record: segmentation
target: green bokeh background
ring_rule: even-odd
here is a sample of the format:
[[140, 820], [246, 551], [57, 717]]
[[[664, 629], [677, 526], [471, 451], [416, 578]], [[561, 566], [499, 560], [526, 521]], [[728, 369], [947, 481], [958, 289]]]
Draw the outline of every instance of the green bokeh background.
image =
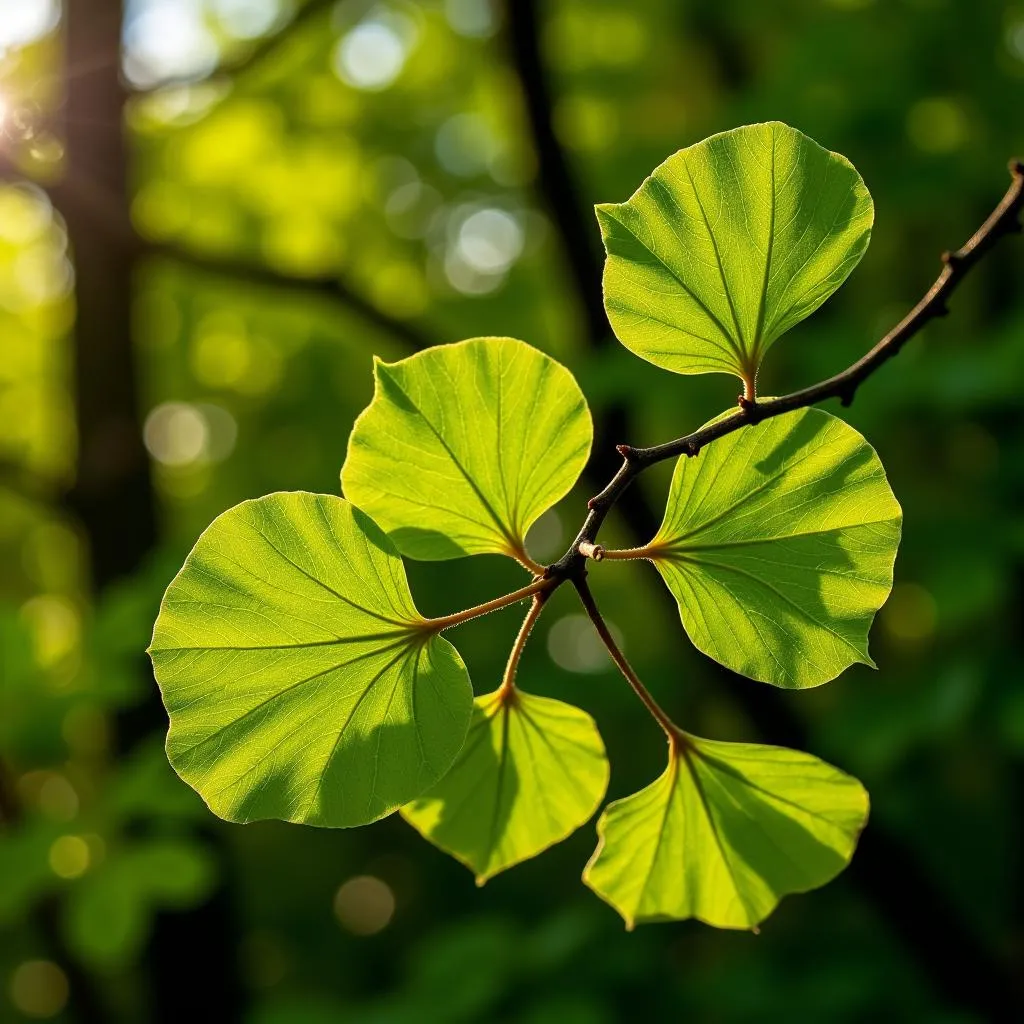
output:
[[[408, 355], [413, 336], [440, 343], [488, 333], [521, 337], [568, 364], [601, 421], [615, 411], [616, 441], [653, 444], [692, 429], [734, 401], [737, 382], [724, 376], [676, 377], [590, 336], [557, 222], [544, 201], [538, 156], [508, 40], [516, 10], [478, 0], [344, 0], [287, 24], [300, 3], [170, 0], [177, 16], [201, 27], [190, 43], [202, 81], [132, 96], [126, 107], [132, 225], [151, 246], [131, 279], [139, 399], [159, 513], [160, 541], [136, 572], [94, 595], [88, 539], [63, 497], [76, 478], [75, 266], [60, 212], [42, 190], [62, 175], [61, 131], [46, 120], [83, 68], [62, 72], [62, 23], [6, 46], [0, 64], [7, 166], [0, 192], [0, 751], [9, 823], [0, 827], [0, 1020], [90, 1020], [78, 993], [95, 993], [107, 1021], [171, 1020], [169, 994], [192, 1003], [198, 1018], [263, 1024], [496, 1022], [986, 1020], [992, 1006], [951, 997], [933, 958], [895, 919], [909, 911], [877, 897], [903, 881], [847, 873], [821, 892], [786, 899], [758, 934], [717, 932], [692, 922], [644, 927], [632, 933], [578, 881], [595, 841], [592, 823], [546, 855], [476, 888], [471, 875], [394, 817], [362, 830], [329, 832], [269, 822], [240, 827], [217, 822], [166, 766], [144, 650], [160, 594], [200, 531], [227, 506], [278, 489], [336, 492], [348, 431], [372, 393], [371, 359]], [[624, 200], [669, 152], [741, 123], [780, 118], [854, 161], [875, 198], [877, 228], [861, 267], [824, 308], [774, 346], [761, 375], [763, 394], [792, 390], [843, 368], [897, 320], [936, 276], [939, 253], [966, 240], [1005, 190], [1007, 158], [1024, 155], [1024, 5], [996, 0], [550, 0], [536, 4], [552, 122], [596, 248], [592, 203]], [[970, 277], [940, 320], [862, 388], [846, 415], [878, 449], [906, 516], [894, 592], [871, 633], [877, 673], [858, 666], [823, 688], [778, 698], [813, 752], [862, 778], [872, 796], [871, 825], [908, 855], [895, 867], [939, 892], [951, 929], [1011, 972], [1024, 975], [1024, 683], [1021, 679], [1024, 463], [1024, 249], [1010, 239]], [[590, 573], [595, 593], [648, 686], [687, 730], [718, 739], [790, 740], [754, 713], [748, 685], [727, 680], [686, 642], [671, 600], [648, 565], [602, 564]], [[665, 750], [657, 729], [597, 648], [566, 590], [546, 610], [520, 670], [525, 688], [582, 705], [598, 719], [612, 762], [611, 798], [635, 791], [661, 772]], [[440, 615], [521, 585], [521, 571], [496, 556], [408, 566], [419, 609]], [[480, 694], [495, 688], [520, 616], [514, 609], [462, 628], [456, 640]], [[582, 483], [530, 539], [538, 559], [558, 557], [579, 523], [590, 488]], [[139, 41], [127, 31], [127, 75], [147, 87]], [[653, 509], [665, 498], [669, 466], [640, 485]], [[611, 517], [604, 539], [631, 543], [625, 521]]]

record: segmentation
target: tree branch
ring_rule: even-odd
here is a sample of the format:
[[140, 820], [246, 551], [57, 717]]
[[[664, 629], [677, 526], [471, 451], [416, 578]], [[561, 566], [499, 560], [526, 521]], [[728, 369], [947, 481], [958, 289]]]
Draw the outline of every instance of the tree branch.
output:
[[515, 699], [515, 680], [520, 660], [530, 635], [541, 613], [549, 595], [550, 591], [539, 591], [534, 593], [532, 602], [511, 650], [498, 692], [503, 702], [507, 703]]
[[682, 732], [657, 702], [644, 685], [625, 657], [600, 612], [584, 576], [572, 579], [584, 607], [604, 645], [618, 668], [636, 694], [666, 734], [671, 744], [686, 742]]
[[556, 589], [561, 581], [542, 576], [520, 589], [471, 608], [445, 616], [423, 620], [422, 627], [425, 632], [438, 633], [527, 599], [541, 595], [546, 595]]
[[538, 189], [559, 236], [576, 293], [582, 304], [590, 345], [599, 347], [608, 343], [612, 336], [604, 308], [600, 285], [601, 265], [593, 231], [588, 229], [590, 221], [582, 215], [567, 159], [555, 133], [552, 118], [553, 103], [540, 50], [540, 35], [536, 0], [508, 0], [506, 7], [507, 41], [513, 67], [520, 83], [531, 137], [538, 166]]
[[575, 540], [562, 558], [547, 569], [548, 576], [581, 579], [588, 554], [606, 554], [596, 542], [597, 534], [606, 517], [635, 478], [648, 467], [665, 460], [681, 456], [694, 457], [711, 442], [744, 427], [836, 397], [849, 406], [860, 384], [898, 353], [928, 322], [947, 313], [947, 301], [962, 279], [1003, 236], [1021, 231], [1019, 217], [1024, 204], [1024, 164], [1016, 160], [1010, 162], [1011, 184], [995, 210], [961, 249], [942, 254], [943, 268], [935, 282], [914, 308], [862, 358], [840, 373], [824, 381], [782, 397], [756, 402], [740, 396], [738, 410], [689, 434], [663, 444], [646, 448], [618, 445], [623, 462], [610, 482], [588, 504], [589, 512]]
[[311, 277], [290, 276], [263, 265], [238, 258], [199, 253], [174, 246], [153, 244], [146, 247], [148, 255], [162, 257], [198, 270], [225, 277], [247, 284], [299, 291], [342, 303], [375, 327], [389, 334], [413, 352], [420, 351], [432, 345], [434, 341], [412, 323], [393, 317], [344, 284], [338, 277], [330, 275]]

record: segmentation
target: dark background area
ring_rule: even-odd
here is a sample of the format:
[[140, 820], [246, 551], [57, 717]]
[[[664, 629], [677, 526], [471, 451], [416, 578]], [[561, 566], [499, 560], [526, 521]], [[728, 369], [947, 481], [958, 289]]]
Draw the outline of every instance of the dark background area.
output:
[[[470, 874], [394, 817], [362, 830], [326, 832], [274, 822], [238, 827], [217, 821], [168, 768], [161, 749], [165, 720], [144, 653], [160, 594], [200, 531], [230, 504], [278, 489], [336, 492], [348, 431], [372, 393], [371, 357], [397, 358], [430, 344], [490, 333], [520, 337], [564, 361], [580, 379], [599, 424], [592, 470], [529, 540], [538, 560], [557, 558], [581, 522], [586, 499], [615, 468], [614, 443], [654, 444], [690, 430], [735, 401], [736, 380], [670, 375], [633, 357], [612, 339], [602, 312], [595, 202], [624, 200], [669, 152], [741, 123], [781, 118], [854, 161], [876, 200], [875, 237], [858, 271], [820, 311], [773, 348], [761, 378], [766, 395], [795, 389], [845, 367], [905, 312], [1005, 191], [1007, 159], [1024, 156], [1024, 5], [993, 0], [548, 0], [379, 0], [130, 0], [10, 0], [0, 10], [0, 1021], [142, 1021], [600, 1024], [657, 1019], [708, 1021], [1020, 1020], [1024, 969], [1024, 685], [1021, 674], [1024, 579], [1024, 248], [1006, 240], [957, 292], [950, 311], [864, 386], [846, 415], [878, 449], [906, 516], [894, 590], [871, 635], [878, 672], [858, 667], [817, 690], [791, 694], [731, 676], [691, 649], [671, 600], [648, 565], [603, 564], [590, 574], [597, 596], [649, 688], [695, 734], [797, 745], [859, 776], [872, 794], [872, 818], [851, 868], [823, 891], [787, 898], [757, 934], [718, 932], [693, 922], [642, 927], [633, 934], [577, 880], [595, 841], [592, 823], [548, 853], [476, 889]], [[636, 791], [662, 770], [664, 740], [605, 657], [566, 587], [551, 602], [520, 669], [527, 689], [577, 703], [597, 717], [612, 762], [611, 798]], [[496, 556], [408, 566], [418, 605], [427, 615], [452, 611], [521, 585], [521, 572]], [[520, 615], [509, 610], [463, 628], [457, 639], [479, 693], [495, 687]], [[634, 544], [654, 532], [670, 467], [659, 467], [610, 518], [603, 540]]]

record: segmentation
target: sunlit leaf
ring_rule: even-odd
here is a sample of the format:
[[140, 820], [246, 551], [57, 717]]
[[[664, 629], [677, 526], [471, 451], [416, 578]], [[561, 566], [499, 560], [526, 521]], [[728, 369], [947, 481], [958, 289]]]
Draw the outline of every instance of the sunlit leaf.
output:
[[877, 454], [858, 432], [841, 420], [818, 410], [802, 410], [749, 426], [715, 441], [695, 457], [681, 457], [675, 469], [663, 524], [647, 551], [678, 602], [683, 624], [696, 647], [736, 672], [783, 687], [801, 688], [825, 683], [856, 662], [872, 665], [867, 640], [873, 617], [890, 592], [901, 529], [901, 509], [892, 492]]
[[606, 309], [617, 336], [633, 353], [678, 373], [728, 372], [752, 381], [762, 357], [774, 340], [820, 306], [848, 277], [868, 246], [873, 219], [873, 204], [861, 177], [845, 158], [824, 149], [798, 131], [778, 121], [741, 127], [712, 137], [667, 158], [626, 202], [596, 207], [608, 257], [604, 277]]
[[353, 826], [378, 819], [422, 793], [449, 768], [463, 742], [471, 715], [472, 697], [467, 671], [453, 646], [425, 628], [411, 598], [403, 566], [389, 539], [368, 517], [341, 498], [301, 493], [278, 493], [234, 507], [217, 518], [199, 540], [164, 597], [150, 650], [170, 721], [166, 752], [173, 766], [219, 816], [241, 822], [271, 817], [326, 826]]
[[592, 424], [586, 401], [568, 369], [525, 343], [509, 338], [480, 338], [430, 349], [394, 364], [375, 362], [375, 399], [356, 421], [342, 475], [344, 494], [385, 528], [402, 553], [418, 559], [447, 559], [469, 554], [494, 552], [523, 557], [525, 532], [536, 519], [569, 491], [586, 463], [592, 438]]
[[670, 762], [664, 774], [644, 790], [609, 805], [598, 823], [599, 846], [584, 872], [584, 882], [623, 916], [629, 929], [642, 922], [695, 918], [720, 928], [753, 928], [769, 915], [784, 895], [808, 891], [829, 882], [848, 864], [868, 814], [868, 794], [857, 780], [809, 754], [772, 746], [716, 742], [685, 735], [670, 746]]
[[507, 699], [498, 691], [476, 699], [474, 714], [465, 745], [452, 769], [427, 794], [401, 810], [404, 817], [429, 840], [464, 863], [476, 874], [478, 884], [513, 865], [534, 856], [571, 834], [595, 813], [605, 793], [609, 771], [603, 744], [592, 717], [565, 703], [516, 691]]

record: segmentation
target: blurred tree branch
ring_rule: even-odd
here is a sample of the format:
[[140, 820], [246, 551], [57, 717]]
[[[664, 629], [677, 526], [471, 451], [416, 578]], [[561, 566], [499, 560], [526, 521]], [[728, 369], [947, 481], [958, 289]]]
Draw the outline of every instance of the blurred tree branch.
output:
[[376, 328], [390, 335], [413, 352], [423, 350], [436, 342], [412, 323], [392, 316], [352, 289], [334, 275], [311, 277], [288, 275], [256, 262], [234, 257], [199, 253], [179, 247], [154, 245], [147, 247], [145, 251], [154, 256], [165, 258], [197, 270], [230, 278], [235, 281], [279, 289], [301, 292], [341, 303]]

